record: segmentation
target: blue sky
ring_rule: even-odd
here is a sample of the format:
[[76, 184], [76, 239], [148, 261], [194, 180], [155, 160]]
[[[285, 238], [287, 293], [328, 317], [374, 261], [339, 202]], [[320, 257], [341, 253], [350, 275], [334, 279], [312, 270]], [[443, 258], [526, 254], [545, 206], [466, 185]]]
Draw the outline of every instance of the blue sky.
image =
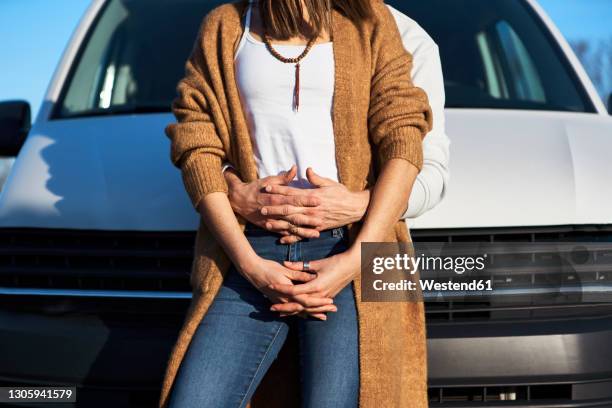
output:
[[[29, 100], [36, 114], [56, 65], [73, 30], [89, 4], [89, 0], [0, 0], [0, 79], [0, 100], [19, 98]], [[612, 37], [612, 0], [539, 0], [541, 4], [569, 39], [599, 40]]]
[[612, 6], [612, 0], [539, 0], [540, 4], [553, 19], [568, 39], [606, 39], [612, 36]]
[[0, 50], [0, 100], [14, 99], [18, 98], [30, 101], [34, 114], [38, 109], [46, 90], [47, 86], [69, 38], [90, 1], [78, 0], [0, 0]]

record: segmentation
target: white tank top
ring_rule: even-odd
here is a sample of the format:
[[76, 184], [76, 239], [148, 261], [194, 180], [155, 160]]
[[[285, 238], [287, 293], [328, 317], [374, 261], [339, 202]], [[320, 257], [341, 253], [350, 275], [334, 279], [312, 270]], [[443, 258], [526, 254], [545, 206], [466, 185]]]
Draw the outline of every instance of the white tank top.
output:
[[[252, 142], [259, 177], [264, 178], [290, 169], [293, 164], [297, 165], [298, 175], [290, 185], [300, 188], [312, 188], [306, 177], [306, 169], [311, 166], [317, 174], [338, 181], [332, 116], [332, 103], [334, 88], [334, 56], [331, 42], [315, 44], [300, 63], [300, 102], [298, 111], [293, 110], [293, 94], [295, 78], [295, 64], [282, 62], [271, 55], [264, 43], [254, 38], [250, 32], [251, 4], [246, 14], [245, 29], [235, 56], [235, 75]], [[297, 57], [304, 49], [305, 45], [274, 45], [275, 49], [284, 57]]]

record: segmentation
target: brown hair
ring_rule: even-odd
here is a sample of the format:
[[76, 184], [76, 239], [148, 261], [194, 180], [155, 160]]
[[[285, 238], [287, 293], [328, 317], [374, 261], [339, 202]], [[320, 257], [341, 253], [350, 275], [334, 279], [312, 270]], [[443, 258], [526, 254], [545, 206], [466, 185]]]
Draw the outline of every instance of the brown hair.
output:
[[[371, 0], [258, 0], [264, 25], [269, 35], [277, 39], [284, 40], [292, 37], [306, 34], [319, 36], [323, 31], [329, 32], [331, 27], [330, 17], [332, 8], [337, 9], [349, 18], [354, 24], [359, 25], [362, 21], [370, 18], [373, 13]], [[305, 20], [304, 9], [307, 13], [309, 32], [304, 34], [304, 24]]]

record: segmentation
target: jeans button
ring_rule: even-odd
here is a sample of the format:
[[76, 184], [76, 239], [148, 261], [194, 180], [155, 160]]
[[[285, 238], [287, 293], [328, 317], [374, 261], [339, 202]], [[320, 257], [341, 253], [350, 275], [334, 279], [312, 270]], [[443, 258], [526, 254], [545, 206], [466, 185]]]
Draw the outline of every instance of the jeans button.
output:
[[342, 227], [338, 227], [340, 228], [334, 228], [332, 231], [332, 236], [335, 238], [342, 238], [343, 236], [343, 231]]

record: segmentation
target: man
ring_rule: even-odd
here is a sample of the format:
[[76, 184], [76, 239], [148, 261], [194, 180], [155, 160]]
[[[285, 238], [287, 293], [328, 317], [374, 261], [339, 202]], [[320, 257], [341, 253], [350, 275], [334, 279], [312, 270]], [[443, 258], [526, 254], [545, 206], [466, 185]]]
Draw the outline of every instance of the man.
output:
[[[369, 201], [369, 191], [351, 192], [338, 182], [318, 176], [315, 168], [307, 171], [308, 180], [316, 188], [310, 189], [298, 189], [287, 186], [296, 174], [295, 166], [284, 174], [269, 177], [244, 184], [230, 166], [226, 164], [224, 174], [229, 187], [229, 198], [235, 212], [256, 225], [283, 235], [281, 242], [289, 244], [304, 238], [318, 237], [318, 231], [350, 224], [364, 217]], [[450, 141], [445, 132], [444, 109], [445, 98], [442, 71], [438, 47], [431, 37], [414, 21], [393, 7], [388, 6], [395, 19], [405, 47], [413, 55], [413, 66], [411, 74], [414, 85], [420, 87], [427, 93], [433, 114], [433, 127], [423, 141], [424, 166], [416, 179], [403, 218], [407, 220], [417, 217], [437, 205], [444, 196], [449, 178], [448, 166]]]

